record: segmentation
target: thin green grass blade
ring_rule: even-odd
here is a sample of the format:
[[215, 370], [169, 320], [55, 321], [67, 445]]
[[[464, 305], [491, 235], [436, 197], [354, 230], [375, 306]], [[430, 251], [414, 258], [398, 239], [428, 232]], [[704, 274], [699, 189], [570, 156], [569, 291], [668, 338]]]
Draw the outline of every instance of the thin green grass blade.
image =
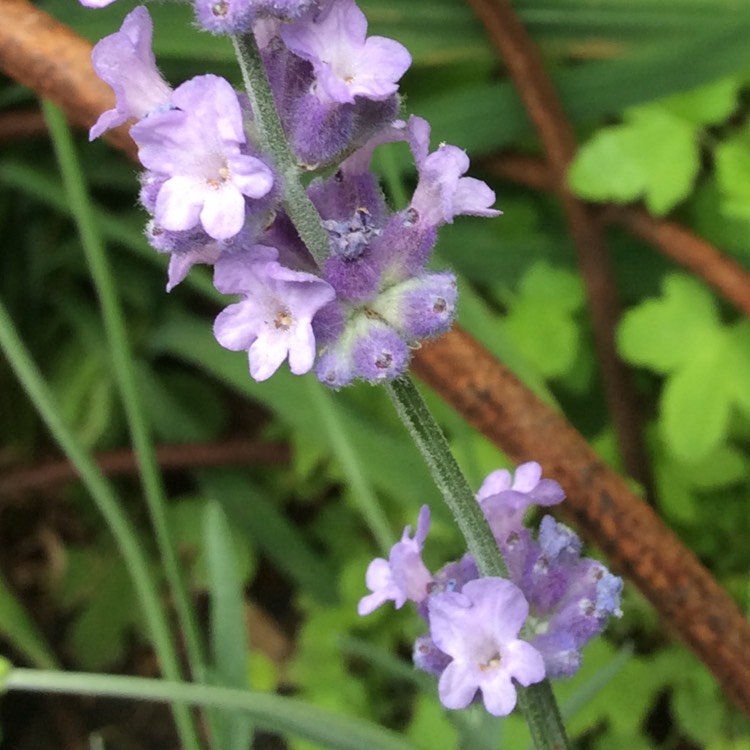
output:
[[[206, 552], [210, 600], [210, 640], [212, 660], [210, 675], [211, 682], [220, 686], [242, 689], [248, 688], [249, 649], [245, 615], [243, 590], [232, 545], [232, 539], [227, 519], [220, 505], [215, 501], [209, 501], [205, 508], [204, 541]], [[213, 740], [214, 746], [223, 750], [247, 750], [252, 744], [253, 728], [250, 719], [241, 713], [212, 712]]]
[[8, 642], [34, 666], [43, 669], [50, 669], [59, 668], [57, 660], [47, 641], [26, 609], [10, 588], [4, 577], [0, 576], [0, 632]]

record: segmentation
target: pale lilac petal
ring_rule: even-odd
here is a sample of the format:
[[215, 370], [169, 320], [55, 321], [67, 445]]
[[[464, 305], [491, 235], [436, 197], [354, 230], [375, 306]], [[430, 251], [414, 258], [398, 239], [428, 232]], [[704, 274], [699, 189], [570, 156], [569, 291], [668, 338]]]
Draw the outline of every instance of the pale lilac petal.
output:
[[166, 229], [175, 231], [191, 229], [198, 223], [205, 196], [206, 189], [204, 184], [201, 180], [191, 177], [174, 176], [165, 181], [158, 193], [155, 210], [155, 219], [158, 224]]
[[516, 690], [512, 683], [509, 675], [504, 671], [496, 670], [490, 677], [483, 681], [481, 688], [483, 701], [486, 708], [489, 713], [495, 716], [506, 716], [511, 713], [515, 707], [517, 700]]
[[96, 9], [106, 7], [116, 0], [79, 0], [82, 6]]
[[386, 99], [398, 90], [398, 81], [412, 62], [407, 50], [398, 42], [380, 37], [366, 38], [367, 22], [365, 16], [352, 0], [338, 0], [317, 16], [311, 15], [281, 28], [281, 35], [288, 48], [295, 54], [309, 61], [315, 72], [317, 83], [316, 91], [320, 99], [341, 103], [352, 103], [357, 95], [377, 101]]
[[439, 649], [454, 658], [467, 660], [473, 657], [473, 645], [466, 635], [473, 630], [472, 626], [474, 619], [471, 600], [462, 593], [450, 592], [433, 596], [428, 600], [429, 614], [432, 638]]
[[261, 245], [255, 245], [246, 251], [224, 255], [219, 263], [215, 265], [213, 282], [216, 289], [225, 294], [232, 294], [251, 293], [255, 287], [254, 281], [257, 271], [257, 264], [263, 264], [278, 260], [278, 250], [273, 247]]
[[452, 709], [464, 709], [470, 704], [477, 692], [478, 684], [477, 670], [467, 664], [453, 661], [445, 669], [440, 676], [438, 687], [440, 701], [446, 707]]
[[228, 166], [232, 177], [232, 181], [243, 194], [251, 198], [257, 199], [265, 196], [271, 190], [274, 181], [272, 172], [269, 167], [257, 158], [245, 155], [239, 155], [228, 159]]
[[545, 676], [545, 669], [544, 660], [540, 652], [529, 643], [522, 640], [515, 640], [506, 644], [502, 654], [504, 666], [508, 673], [524, 687], [542, 681]]
[[358, 604], [358, 614], [361, 616], [366, 616], [370, 614], [390, 599], [383, 591], [376, 591], [373, 593], [365, 596], [361, 598]]
[[145, 7], [138, 7], [126, 16], [119, 31], [102, 39], [92, 50], [92, 65], [97, 75], [114, 90], [116, 101], [115, 108], [104, 112], [90, 131], [90, 140], [94, 139], [110, 128], [115, 127], [132, 118], [143, 118], [150, 112], [169, 105], [172, 91], [157, 69], [151, 46], [153, 28], [150, 16]]
[[281, 336], [259, 336], [248, 351], [251, 376], [258, 382], [264, 381], [274, 374], [286, 357], [289, 350]]
[[511, 485], [511, 476], [510, 472], [504, 469], [500, 469], [492, 472], [486, 477], [477, 494], [477, 500], [482, 500], [503, 491], [510, 489]]
[[238, 234], [242, 228], [245, 218], [245, 199], [238, 189], [231, 183], [226, 183], [219, 188], [214, 189], [210, 188], [205, 189], [203, 193], [204, 202], [200, 215], [200, 222], [207, 234], [218, 240], [226, 240]]
[[516, 638], [528, 615], [529, 608], [526, 600], [520, 589], [509, 581], [495, 578], [479, 578], [465, 584], [461, 592], [473, 600], [475, 616], [484, 620], [491, 629], [493, 636], [497, 642], [502, 643]]
[[294, 330], [290, 332], [289, 355], [289, 361], [290, 369], [293, 374], [300, 375], [304, 374], [310, 371], [314, 363], [316, 351], [315, 346], [315, 340], [310, 323], [306, 325], [302, 324], [297, 326]]
[[413, 115], [408, 119], [407, 128], [409, 145], [412, 151], [416, 163], [419, 169], [427, 158], [429, 151], [431, 127], [428, 121], [418, 116]]
[[257, 314], [253, 308], [243, 303], [237, 303], [229, 306], [219, 313], [214, 324], [214, 335], [217, 340], [224, 348], [234, 351], [248, 350], [257, 337], [254, 331], [254, 322]]
[[560, 503], [565, 499], [565, 493], [559, 483], [553, 480], [546, 479], [542, 479], [534, 489], [530, 493], [534, 504], [542, 506], [548, 506]]
[[418, 517], [417, 526], [414, 539], [420, 549], [424, 543], [430, 527], [431, 515], [429, 506], [425, 504], [421, 506]]
[[542, 476], [542, 469], [540, 464], [536, 462], [527, 462], [518, 466], [515, 472], [512, 488], [520, 492], [530, 492], [537, 486]]
[[375, 558], [369, 565], [367, 569], [365, 579], [367, 587], [372, 590], [383, 588], [392, 582], [392, 575], [388, 561], [382, 558]]
[[453, 209], [456, 215], [470, 215], [491, 218], [501, 215], [501, 211], [490, 208], [496, 201], [495, 192], [484, 182], [475, 178], [463, 177], [458, 182], [453, 202]]

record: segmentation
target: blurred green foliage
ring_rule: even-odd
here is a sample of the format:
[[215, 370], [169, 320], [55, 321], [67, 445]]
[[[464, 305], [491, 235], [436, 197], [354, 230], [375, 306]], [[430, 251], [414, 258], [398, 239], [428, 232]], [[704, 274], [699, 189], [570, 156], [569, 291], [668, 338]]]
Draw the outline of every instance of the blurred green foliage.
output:
[[[211, 336], [211, 321], [221, 305], [203, 268], [166, 296], [164, 260], [145, 245], [133, 166], [102, 143], [88, 144], [82, 134], [78, 148], [125, 306], [145, 409], [158, 442], [220, 441], [229, 436], [286, 442], [293, 447], [291, 465], [184, 471], [169, 480], [170, 518], [193, 593], [213, 602], [214, 629], [238, 613], [240, 586], [283, 623], [296, 648], [282, 681], [316, 704], [382, 722], [404, 732], [419, 748], [525, 748], [529, 741], [521, 719], [491, 720], [477, 712], [446, 714], [436, 701], [434, 684], [410, 670], [410, 643], [423, 627], [414, 613], [379, 611], [364, 620], [355, 615], [368, 561], [378, 553], [378, 523], [395, 539], [427, 501], [436, 518], [425, 555], [434, 566], [463, 553], [460, 541], [422, 463], [381, 391], [362, 385], [331, 395], [311, 379], [280, 372], [265, 384], [251, 381], [243, 356], [220, 349]], [[641, 201], [653, 215], [671, 214], [750, 268], [750, 44], [750, 5], [726, 0], [517, 0], [515, 6], [539, 45], [582, 145], [569, 179], [579, 196], [600, 203]], [[460, 219], [442, 235], [435, 266], [452, 265], [462, 277], [460, 321], [529, 385], [568, 417], [616, 467], [619, 463], [595, 359], [583, 286], [561, 210], [550, 197], [488, 176], [479, 157], [507, 148], [536, 155], [538, 146], [517, 94], [477, 20], [462, 0], [366, 0], [372, 32], [397, 38], [412, 49], [415, 65], [404, 81], [407, 111], [430, 119], [434, 143], [456, 142], [476, 158], [475, 175], [492, 181], [505, 216], [493, 221]], [[750, 608], [750, 325], [703, 284], [637, 240], [614, 230], [610, 233], [619, 290], [627, 306], [616, 340], [648, 408], [647, 438], [657, 486], [656, 508], [746, 609]], [[98, 308], [49, 144], [43, 139], [0, 142], [0, 213], [4, 250], [0, 257], [0, 293], [80, 440], [94, 452], [128, 445]], [[24, 513], [14, 503], [1, 507], [4, 573], [0, 629], [15, 659], [41, 665], [56, 659], [81, 669], [109, 669], [124, 663], [144, 632], [133, 594], [109, 535], [84, 494], [73, 485], [24, 495]], [[582, 673], [557, 688], [577, 748], [749, 750], [750, 725], [721, 695], [713, 679], [672, 637], [635, 592], [627, 591], [623, 619], [587, 651]], [[239, 81], [230, 44], [193, 30], [184, 4], [152, 4], [157, 59], [173, 84], [207, 69]], [[0, 466], [33, 465], [57, 453], [10, 371], [0, 366]], [[432, 394], [428, 395], [473, 483], [507, 460]], [[276, 676], [249, 633], [250, 659], [214, 640], [217, 682], [275, 688]], [[37, 3], [93, 41], [113, 31], [134, 3], [124, 0], [99, 13], [83, 9], [73, 0]], [[30, 583], [20, 574], [39, 528], [51, 529], [62, 560]], [[153, 552], [137, 482], [124, 478], [117, 487], [142, 531], [142, 547]], [[34, 104], [32, 94], [2, 79], [0, 115]], [[392, 195], [414, 183], [409, 167], [383, 161]], [[240, 748], [249, 728], [237, 723], [227, 746]], [[222, 527], [233, 541], [216, 541]]]

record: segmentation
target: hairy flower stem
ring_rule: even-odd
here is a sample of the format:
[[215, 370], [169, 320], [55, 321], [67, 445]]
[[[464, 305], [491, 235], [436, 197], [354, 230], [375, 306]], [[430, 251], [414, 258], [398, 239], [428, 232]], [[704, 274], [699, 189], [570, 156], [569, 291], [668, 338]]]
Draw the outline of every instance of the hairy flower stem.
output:
[[[453, 514], [482, 575], [508, 578], [507, 569], [488, 523], [442, 432], [412, 380], [407, 375], [386, 385], [387, 391], [398, 413], [421, 452], [444, 499]], [[518, 703], [529, 726], [536, 750], [566, 750], [568, 744], [559, 711], [550, 684], [546, 681], [526, 688], [517, 685]]]
[[283, 179], [284, 206], [297, 231], [318, 265], [321, 268], [328, 254], [329, 243], [327, 234], [321, 225], [319, 215], [306, 193], [300, 178], [300, 171], [283, 130], [257, 43], [252, 34], [231, 37], [242, 73], [244, 84], [251, 103], [258, 139], [263, 150], [272, 157], [273, 165]]

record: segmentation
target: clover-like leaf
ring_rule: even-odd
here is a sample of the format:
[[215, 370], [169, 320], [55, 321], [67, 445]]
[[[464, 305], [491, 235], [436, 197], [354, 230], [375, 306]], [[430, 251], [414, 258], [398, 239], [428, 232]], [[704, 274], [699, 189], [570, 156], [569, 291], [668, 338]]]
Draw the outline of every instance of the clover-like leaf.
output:
[[714, 301], [709, 292], [699, 283], [686, 275], [672, 274], [665, 279], [663, 297], [646, 301], [624, 315], [617, 334], [617, 343], [621, 355], [631, 363], [648, 367], [662, 373], [669, 373], [690, 359], [695, 353], [708, 345], [712, 338], [720, 332], [718, 316]]
[[747, 128], [735, 137], [718, 144], [715, 150], [716, 168], [717, 179], [721, 196], [721, 210], [727, 216], [733, 218], [750, 219], [750, 128]]
[[728, 77], [697, 88], [687, 92], [673, 95], [660, 102], [668, 111], [686, 121], [698, 125], [714, 125], [724, 122], [734, 111], [737, 107], [741, 82], [738, 77]]
[[649, 211], [661, 215], [668, 211], [690, 194], [700, 163], [696, 126], [687, 120], [675, 115], [662, 105], [651, 105], [632, 109], [628, 112], [624, 124], [602, 129], [581, 148], [569, 171], [569, 182], [573, 190], [583, 198], [596, 201], [629, 202], [643, 196]]
[[580, 334], [578, 323], [574, 319], [575, 312], [582, 307], [584, 300], [582, 285], [579, 278], [569, 271], [553, 267], [543, 262], [534, 265], [524, 277], [520, 285], [518, 297], [513, 301], [505, 321], [505, 327], [521, 351], [539, 370], [547, 378], [560, 377], [573, 367], [578, 353]]
[[724, 365], [727, 348], [727, 337], [723, 331], [717, 331], [702, 348], [692, 351], [688, 362], [669, 378], [665, 385], [661, 400], [661, 426], [663, 435], [669, 447], [676, 456], [686, 461], [700, 459], [713, 450], [727, 437], [732, 404], [731, 393], [727, 387]]

